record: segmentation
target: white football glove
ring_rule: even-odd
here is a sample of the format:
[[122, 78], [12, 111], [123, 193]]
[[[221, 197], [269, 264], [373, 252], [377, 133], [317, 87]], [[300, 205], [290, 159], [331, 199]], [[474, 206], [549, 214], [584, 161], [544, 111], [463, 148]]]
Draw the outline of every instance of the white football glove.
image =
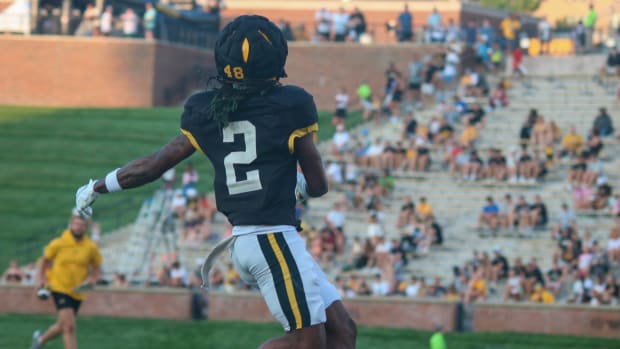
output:
[[307, 184], [305, 178], [305, 177], [301, 172], [297, 172], [297, 181], [295, 189], [295, 196], [298, 200], [303, 201], [308, 199], [309, 198], [309, 194], [307, 192]]
[[79, 213], [84, 216], [89, 217], [92, 215], [92, 208], [90, 207], [95, 201], [99, 194], [96, 192], [94, 190], [95, 181], [91, 179], [89, 183], [79, 188], [76, 193], [76, 208]]

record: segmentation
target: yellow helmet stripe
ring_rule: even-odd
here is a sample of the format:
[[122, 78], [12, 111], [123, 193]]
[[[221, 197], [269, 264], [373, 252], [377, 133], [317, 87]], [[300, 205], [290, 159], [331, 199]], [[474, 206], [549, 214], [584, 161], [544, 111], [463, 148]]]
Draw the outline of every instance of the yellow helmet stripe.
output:
[[242, 51], [243, 59], [244, 63], [247, 63], [249, 58], [250, 49], [250, 45], [248, 39], [246, 38], [244, 38], [242, 45]]

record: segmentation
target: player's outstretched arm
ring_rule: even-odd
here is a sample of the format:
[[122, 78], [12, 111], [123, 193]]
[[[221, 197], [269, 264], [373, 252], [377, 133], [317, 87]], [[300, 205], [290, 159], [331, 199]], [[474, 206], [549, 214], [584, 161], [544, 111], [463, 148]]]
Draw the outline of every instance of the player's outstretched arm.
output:
[[306, 189], [307, 193], [310, 197], [319, 197], [327, 193], [328, 189], [327, 179], [323, 167], [322, 160], [314, 141], [314, 133], [310, 133], [295, 140], [295, 153], [307, 183]]
[[90, 215], [90, 206], [100, 194], [138, 187], [158, 179], [163, 173], [194, 153], [195, 149], [185, 135], [180, 134], [156, 152], [150, 155], [131, 161], [121, 168], [110, 172], [105, 178], [95, 181], [91, 181], [77, 190], [76, 197], [76, 208], [83, 214]]

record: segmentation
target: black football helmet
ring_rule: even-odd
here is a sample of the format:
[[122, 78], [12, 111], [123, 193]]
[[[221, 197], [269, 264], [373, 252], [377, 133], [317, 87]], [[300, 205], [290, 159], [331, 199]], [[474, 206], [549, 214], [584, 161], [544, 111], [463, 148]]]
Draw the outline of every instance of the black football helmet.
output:
[[284, 69], [288, 51], [287, 43], [280, 29], [273, 23], [264, 17], [256, 15], [244, 15], [238, 17], [227, 25], [219, 35], [215, 45], [214, 55], [219, 78], [230, 81], [248, 81], [255, 80], [276, 79], [287, 76]]

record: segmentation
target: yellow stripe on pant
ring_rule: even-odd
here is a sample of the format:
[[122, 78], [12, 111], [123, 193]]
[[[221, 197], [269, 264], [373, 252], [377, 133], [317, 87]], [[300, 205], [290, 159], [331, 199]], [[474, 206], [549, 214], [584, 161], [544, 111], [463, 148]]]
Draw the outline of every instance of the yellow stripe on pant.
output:
[[268, 236], [268, 240], [272, 249], [280, 266], [285, 284], [286, 291], [291, 307], [295, 320], [295, 329], [299, 329], [302, 328], [302, 322], [301, 315], [298, 303], [295, 294], [292, 280], [290, 271], [286, 261], [282, 252], [276, 241], [274, 234], [270, 233]]

